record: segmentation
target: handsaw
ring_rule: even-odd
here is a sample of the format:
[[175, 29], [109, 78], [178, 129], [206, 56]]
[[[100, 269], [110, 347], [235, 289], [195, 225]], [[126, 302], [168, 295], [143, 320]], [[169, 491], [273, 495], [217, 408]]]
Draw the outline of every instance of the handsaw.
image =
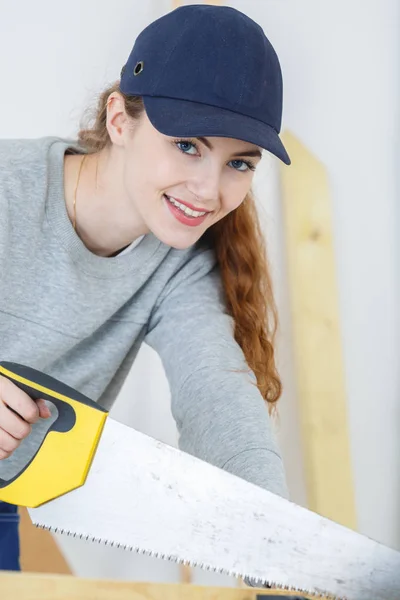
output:
[[54, 378], [18, 363], [0, 362], [0, 374], [10, 379], [34, 399], [45, 398], [57, 406], [59, 414], [35, 455], [20, 473], [8, 481], [0, 480], [0, 500], [28, 507], [33, 524], [48, 530], [177, 562], [243, 578], [253, 584], [334, 599], [361, 600], [400, 600], [400, 553], [197, 458], [152, 438], [110, 418], [107, 412], [85, 396]]

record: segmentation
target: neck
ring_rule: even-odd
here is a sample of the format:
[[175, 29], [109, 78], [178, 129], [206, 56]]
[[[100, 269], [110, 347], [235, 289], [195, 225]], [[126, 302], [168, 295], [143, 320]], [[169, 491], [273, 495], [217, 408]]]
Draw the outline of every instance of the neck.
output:
[[[127, 197], [123, 184], [123, 165], [116, 153], [105, 149], [99, 152], [87, 156], [82, 168], [76, 193], [76, 231], [87, 248], [95, 254], [106, 257], [113, 256], [141, 236], [148, 233], [135, 210], [132, 201]], [[66, 155], [64, 159], [64, 187], [67, 212], [72, 224], [74, 216], [73, 206], [79, 171], [83, 155]]]

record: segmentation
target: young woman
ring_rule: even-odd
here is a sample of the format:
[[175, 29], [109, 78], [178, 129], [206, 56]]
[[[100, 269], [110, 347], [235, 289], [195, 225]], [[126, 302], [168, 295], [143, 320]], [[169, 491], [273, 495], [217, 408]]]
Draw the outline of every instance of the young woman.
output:
[[[50, 137], [33, 140], [0, 141], [0, 343], [2, 359], [22, 363], [50, 374], [109, 408], [117, 395], [144, 340], [160, 354], [171, 388], [172, 411], [180, 434], [180, 448], [278, 494], [287, 495], [283, 466], [268, 417], [280, 395], [281, 385], [274, 358], [276, 314], [264, 246], [251, 191], [252, 178], [265, 148], [289, 165], [290, 161], [279, 137], [282, 112], [282, 78], [278, 58], [260, 26], [236, 9], [194, 4], [177, 9], [150, 24], [137, 39], [119, 80], [101, 95], [93, 125], [80, 131], [75, 141]], [[36, 404], [7, 379], [0, 377], [0, 477], [6, 480], [16, 474], [33, 455], [53, 416], [43, 400]], [[18, 568], [17, 507], [0, 505], [0, 568]]]

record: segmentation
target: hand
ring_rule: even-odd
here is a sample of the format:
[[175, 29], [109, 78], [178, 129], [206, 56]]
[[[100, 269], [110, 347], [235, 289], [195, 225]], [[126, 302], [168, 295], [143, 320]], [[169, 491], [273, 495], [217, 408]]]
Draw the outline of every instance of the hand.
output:
[[40, 418], [47, 418], [52, 416], [43, 398], [36, 401], [32, 400], [29, 396], [16, 385], [6, 377], [0, 376], [0, 460], [9, 457], [15, 450], [20, 445], [21, 441], [29, 435], [32, 429], [31, 425], [36, 422]]

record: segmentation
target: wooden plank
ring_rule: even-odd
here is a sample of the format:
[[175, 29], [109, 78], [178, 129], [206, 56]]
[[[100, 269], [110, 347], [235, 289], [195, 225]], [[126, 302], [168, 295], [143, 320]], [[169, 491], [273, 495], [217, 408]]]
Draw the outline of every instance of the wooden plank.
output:
[[[273, 595], [277, 596], [288, 596], [289, 592], [278, 590], [268, 590], [253, 588], [244, 589], [201, 586], [186, 584], [160, 584], [150, 583], [84, 579], [65, 575], [22, 574], [7, 572], [0, 572], [0, 594], [1, 600], [141, 600], [256, 600], [259, 593], [266, 597]], [[311, 600], [311, 596], [306, 596]]]
[[35, 527], [32, 523], [26, 508], [19, 508], [20, 524], [19, 528], [20, 538], [20, 550], [21, 556], [20, 561], [22, 571], [45, 573], [71, 574], [71, 570], [61, 551], [58, 546], [56, 541], [48, 531]]
[[332, 226], [331, 200], [326, 169], [291, 133], [286, 132], [281, 136], [292, 160], [291, 167], [281, 167], [282, 198], [285, 223], [285, 232], [297, 378], [309, 508], [350, 528], [356, 529], [356, 515], [353, 486], [347, 418], [347, 404], [342, 350]]
[[[188, 3], [181, 1], [183, 0], [172, 0], [171, 2], [172, 6], [171, 10], [179, 7], [180, 6], [187, 4]], [[206, 0], [202, 3], [206, 4], [214, 5], [219, 6], [217, 5], [222, 5], [222, 0]], [[197, 3], [201, 3], [202, 2], [199, 2]]]
[[180, 582], [185, 584], [189, 584], [192, 583], [192, 576], [193, 578], [192, 568], [188, 565], [181, 565], [180, 568]]

